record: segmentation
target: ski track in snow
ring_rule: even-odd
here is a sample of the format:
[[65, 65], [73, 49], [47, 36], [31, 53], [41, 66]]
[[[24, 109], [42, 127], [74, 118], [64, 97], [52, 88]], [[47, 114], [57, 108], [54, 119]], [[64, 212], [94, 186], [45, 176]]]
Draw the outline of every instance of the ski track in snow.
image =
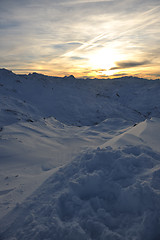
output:
[[160, 80], [151, 81], [143, 79], [128, 77], [110, 80], [79, 80], [72, 77], [64, 78], [49, 77], [40, 74], [18, 75], [4, 69], [0, 69], [0, 188], [0, 240], [54, 240], [93, 240], [144, 240], [160, 240], [160, 234], [160, 101]]

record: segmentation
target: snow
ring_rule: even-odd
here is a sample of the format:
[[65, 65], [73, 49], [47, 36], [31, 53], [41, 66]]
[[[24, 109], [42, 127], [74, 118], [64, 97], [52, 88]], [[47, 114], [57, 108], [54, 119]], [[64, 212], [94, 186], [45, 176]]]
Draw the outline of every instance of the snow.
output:
[[99, 240], [109, 239], [114, 240], [124, 239], [129, 240], [160, 240], [160, 113], [160, 83], [158, 79], [154, 81], [129, 77], [117, 79], [99, 80], [76, 79], [72, 76], [65, 78], [50, 77], [39, 74], [17, 75], [5, 69], [0, 69], [0, 76], [0, 176], [0, 239], [15, 240], [23, 240], [27, 239], [47, 240], [51, 239], [62, 240], [82, 239], [90, 240], [94, 239]]
[[134, 127], [126, 131], [120, 135], [115, 137], [114, 137], [103, 145], [103, 147], [106, 146], [111, 146], [116, 148], [119, 147], [123, 146], [128, 145], [138, 146], [143, 143], [143, 145], [148, 146], [154, 151], [160, 151], [160, 137], [159, 133], [160, 119], [154, 117], [150, 119], [147, 119], [138, 124]]

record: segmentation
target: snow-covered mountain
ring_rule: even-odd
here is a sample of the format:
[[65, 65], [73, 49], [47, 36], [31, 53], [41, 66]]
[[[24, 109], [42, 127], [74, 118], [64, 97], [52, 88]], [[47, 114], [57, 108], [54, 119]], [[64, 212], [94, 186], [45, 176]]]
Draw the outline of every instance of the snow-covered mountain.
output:
[[0, 188], [0, 239], [7, 239], [62, 240], [89, 240], [93, 239], [108, 240], [124, 239], [129, 240], [160, 240], [160, 100], [160, 80], [149, 80], [130, 77], [103, 80], [93, 79], [76, 79], [72, 76], [62, 78], [45, 76], [37, 73], [26, 75], [17, 75], [5, 69], [0, 69]]

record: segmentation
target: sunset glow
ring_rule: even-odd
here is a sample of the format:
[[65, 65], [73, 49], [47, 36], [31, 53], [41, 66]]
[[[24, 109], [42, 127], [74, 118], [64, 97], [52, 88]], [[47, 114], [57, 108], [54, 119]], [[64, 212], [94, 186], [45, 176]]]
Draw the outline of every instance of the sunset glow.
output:
[[116, 62], [122, 60], [122, 56], [117, 53], [114, 49], [110, 49], [102, 48], [102, 49], [90, 56], [90, 64], [93, 69], [98, 70], [104, 75], [112, 75], [112, 71], [111, 73], [110, 69], [116, 66]]
[[0, 52], [1, 56], [0, 63], [0, 68], [7, 68], [17, 73], [29, 73], [34, 71], [50, 75], [62, 76], [72, 74], [77, 77], [109, 77], [130, 75], [143, 76], [150, 78], [158, 78], [160, 74], [159, 68], [160, 62], [160, 49], [159, 45], [160, 35], [160, 4], [158, 0], [146, 1], [125, 0], [121, 1], [115, 0], [98, 1], [80, 0], [70, 0], [66, 1], [62, 0], [48, 0], [47, 1], [37, 0], [21, 1], [1, 0], [0, 17], [1, 21], [0, 28]]

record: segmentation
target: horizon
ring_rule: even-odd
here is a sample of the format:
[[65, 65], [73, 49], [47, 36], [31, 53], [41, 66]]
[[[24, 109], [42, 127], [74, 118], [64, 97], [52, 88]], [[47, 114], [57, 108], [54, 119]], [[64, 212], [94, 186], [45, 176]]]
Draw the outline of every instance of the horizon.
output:
[[152, 79], [153, 78], [147, 78], [136, 76], [131, 75], [117, 76], [116, 75], [112, 76], [106, 76], [101, 78], [97, 77], [75, 77], [73, 74], [69, 75], [59, 76], [53, 75], [49, 75], [45, 74], [42, 72], [34, 72], [36, 71], [25, 73], [16, 73], [16, 72], [11, 70], [11, 69], [4, 68], [0, 68], [0, 71], [3, 70], [10, 72], [19, 76], [23, 76], [26, 75], [26, 76], [35, 75], [33, 74], [41, 75], [45, 77], [61, 78], [63, 79], [67, 78], [71, 78], [72, 77], [73, 79], [82, 80], [110, 80], [126, 78], [131, 78], [147, 80], [160, 80], [160, 78], [156, 78]]
[[158, 0], [149, 1], [125, 0], [121, 1], [115, 0], [48, 0], [44, 2], [41, 0], [30, 0], [26, 1], [14, 0], [2, 0], [0, 12], [1, 16], [0, 32], [1, 36], [0, 45], [0, 55], [1, 53], [0, 67], [8, 69], [18, 74], [27, 74], [31, 72], [35, 72], [50, 76], [65, 77], [63, 76], [73, 75], [77, 78], [91, 78], [104, 79], [128, 76], [150, 79], [158, 79], [160, 75], [159, 67], [160, 65], [160, 50], [159, 46], [160, 32], [160, 15], [159, 17], [160, 4]]

